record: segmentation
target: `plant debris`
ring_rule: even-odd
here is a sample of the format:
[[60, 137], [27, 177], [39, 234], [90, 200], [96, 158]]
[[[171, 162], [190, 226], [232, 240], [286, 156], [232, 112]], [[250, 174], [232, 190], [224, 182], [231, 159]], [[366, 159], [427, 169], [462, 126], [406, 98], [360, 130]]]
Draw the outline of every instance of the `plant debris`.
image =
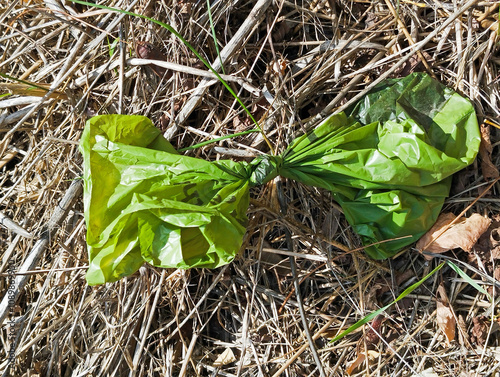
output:
[[[5, 1], [0, 1], [0, 72], [27, 84], [1, 77], [0, 122], [0, 306], [0, 372], [14, 376], [227, 376], [321, 376], [313, 349], [326, 376], [343, 377], [355, 359], [361, 330], [331, 344], [330, 339], [391, 300], [441, 262], [438, 256], [429, 262], [410, 245], [391, 259], [375, 261], [362, 250], [363, 244], [329, 191], [282, 179], [282, 190], [289, 207], [286, 215], [279, 211], [275, 181], [251, 189], [247, 228], [240, 251], [230, 264], [214, 269], [161, 269], [145, 264], [135, 273], [115, 283], [89, 287], [84, 276], [89, 267], [81, 183], [83, 160], [78, 148], [87, 119], [98, 114], [146, 115], [177, 150], [253, 128], [233, 97], [169, 31], [149, 20], [70, 1]], [[380, 340], [351, 375], [376, 376], [490, 376], [498, 372], [499, 338], [495, 327], [500, 311], [489, 299], [498, 299], [500, 204], [497, 182], [480, 199], [500, 164], [500, 102], [498, 2], [469, 0], [450, 2], [381, 1], [210, 1], [217, 43], [212, 36], [206, 1], [117, 1], [94, 2], [129, 10], [171, 25], [216, 67], [218, 43], [229, 85], [258, 119], [278, 155], [297, 137], [311, 130], [336, 111], [348, 111], [381, 80], [403, 77], [403, 73], [424, 71], [472, 102], [480, 123], [491, 126], [482, 156], [465, 170], [441, 210], [470, 218], [475, 213], [493, 222], [468, 253], [457, 248], [445, 254], [469, 279], [446, 266], [429, 279], [385, 314]], [[237, 162], [269, 152], [261, 134], [251, 133], [185, 152], [187, 156], [211, 162], [230, 158], [221, 151], [243, 151]], [[446, 347], [434, 310], [437, 278], [444, 280], [451, 303], [473, 345], [456, 341]], [[134, 65], [136, 40], [150, 43], [170, 62], [184, 69], [153, 73], [152, 68]], [[13, 306], [5, 293], [11, 288], [19, 290]], [[304, 309], [308, 326], [302, 324], [299, 307]], [[291, 247], [286, 243], [285, 227], [291, 232]], [[295, 279], [300, 283], [300, 301], [294, 287]], [[397, 278], [411, 270], [408, 282]], [[297, 275], [291, 273], [291, 255]]]
[[450, 303], [443, 282], [438, 287], [437, 294], [438, 292], [438, 298], [436, 301], [436, 315], [437, 323], [439, 328], [444, 334], [446, 338], [446, 343], [451, 346], [451, 342], [455, 340], [456, 326], [456, 316]]
[[491, 156], [493, 149], [490, 138], [490, 126], [483, 124], [481, 127], [481, 143], [480, 147], [479, 152], [481, 159], [481, 170], [485, 179], [491, 179], [498, 178], [500, 175], [499, 170], [491, 160]]
[[[136, 41], [136, 53], [139, 58], [152, 60], [167, 61], [167, 57], [161, 52], [159, 48], [150, 43], [142, 41]], [[168, 79], [172, 75], [171, 73], [165, 77], [165, 73], [167, 72], [166, 68], [160, 67], [153, 64], [148, 65], [152, 70], [158, 77]]]
[[[491, 219], [486, 218], [478, 214], [473, 214], [468, 218], [464, 218], [456, 221], [456, 216], [452, 213], [442, 213], [438, 218], [435, 224], [416, 244], [416, 248], [421, 251], [427, 251], [433, 253], [443, 253], [456, 248], [460, 248], [465, 251], [470, 251], [479, 239], [482, 234], [488, 229], [491, 223]], [[431, 259], [433, 257], [425, 256]]]

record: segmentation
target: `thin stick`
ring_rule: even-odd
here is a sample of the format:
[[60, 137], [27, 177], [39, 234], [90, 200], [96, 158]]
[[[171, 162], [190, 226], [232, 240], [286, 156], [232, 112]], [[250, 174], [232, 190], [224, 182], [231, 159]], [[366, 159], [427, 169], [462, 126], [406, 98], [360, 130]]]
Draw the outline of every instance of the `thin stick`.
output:
[[[87, 269], [90, 267], [87, 265], [83, 266], [78, 266], [66, 268], [48, 269], [30, 270], [32, 271], [15, 272], [13, 275], [35, 275], [44, 273], [59, 272], [71, 272], [77, 270]], [[0, 273], [0, 277], [7, 277], [11, 275], [12, 275], [12, 274], [6, 273]]]
[[[364, 77], [364, 73], [359, 73], [350, 80], [350, 81], [337, 95], [324, 109], [325, 114], [330, 113], [335, 107], [348, 93], [352, 92], [354, 86], [358, 84]], [[371, 59], [367, 66], [370, 67], [372, 66], [381, 59], [382, 59], [386, 52], [385, 50], [377, 53], [373, 59]], [[389, 50], [397, 41], [397, 39], [392, 39], [385, 47], [386, 50]]]
[[[397, 22], [401, 28], [401, 29], [406, 37], [410, 46], [414, 46], [416, 44], [415, 43], [411, 35], [408, 31], [405, 24], [402, 22], [396, 10], [393, 6], [390, 0], [385, 0], [385, 2], [387, 6], [395, 18], [396, 18]], [[415, 51], [422, 62], [428, 72], [432, 77], [436, 78], [434, 74], [432, 69], [424, 56], [420, 50]]]
[[[229, 265], [224, 265], [221, 269], [219, 273], [212, 283], [198, 302], [191, 311], [184, 319], [172, 332], [168, 337], [166, 341], [168, 341], [173, 338], [173, 337], [186, 323], [188, 321], [193, 317], [193, 315], [197, 313], [199, 308], [208, 297], [210, 293], [220, 281]], [[177, 321], [175, 319], [169, 323], [166, 327], [170, 327], [170, 325]]]
[[10, 141], [10, 137], [20, 128], [29, 117], [37, 111], [42, 108], [46, 100], [50, 98], [53, 93], [56, 92], [58, 87], [62, 85], [65, 80], [78, 68], [80, 63], [86, 55], [84, 54], [70, 69], [70, 66], [77, 54], [83, 46], [87, 36], [86, 34], [82, 33], [79, 40], [77, 41], [60, 72], [59, 73], [54, 82], [50, 87], [46, 94], [42, 97], [38, 103], [32, 107], [30, 109], [22, 118], [4, 137], [4, 141], [0, 143], [0, 155], [3, 154], [8, 142]]
[[193, 352], [194, 348], [199, 335], [196, 331], [193, 335], [183, 362], [182, 367], [180, 371], [178, 376], [180, 377], [184, 377], [187, 369], [188, 364], [191, 359], [191, 356]]
[[[89, 45], [87, 49], [70, 68], [69, 66], [73, 61], [76, 56], [81, 50], [86, 40], [86, 34], [82, 33], [79, 39], [73, 48], [65, 64], [54, 81], [46, 95], [34, 106], [29, 111], [4, 137], [2, 142], [0, 142], [0, 155], [3, 153], [11, 136], [38, 110], [43, 107], [45, 102], [67, 78], [71, 76], [75, 71], [81, 67], [81, 63], [85, 60], [90, 52], [103, 41], [107, 34], [104, 33], [95, 38]], [[113, 30], [121, 21], [126, 14], [120, 14], [117, 18], [110, 23], [106, 30]], [[139, 0], [135, 0], [129, 5], [128, 9], [133, 9], [133, 8]]]
[[124, 79], [125, 75], [124, 70], [126, 59], [126, 49], [124, 41], [123, 43], [124, 37], [124, 24], [121, 22], [119, 30], [119, 36], [120, 40], [119, 45], [120, 52], [119, 79], [119, 91], [118, 110], [118, 114], [123, 114], [124, 87]]
[[33, 238], [33, 234], [28, 231], [11, 219], [4, 214], [0, 211], [0, 225], [1, 225], [10, 230], [24, 237], [29, 238]]
[[[144, 59], [136, 58], [131, 58], [126, 61], [127, 65], [135, 66], [142, 65], [148, 65], [152, 64], [164, 68], [179, 72], [195, 75], [212, 79], [218, 79], [216, 75], [210, 71], [178, 64], [176, 63], [159, 60]], [[240, 77], [229, 75], [220, 74], [219, 76], [228, 82], [235, 82], [244, 87], [248, 84], [248, 80]], [[114, 64], [111, 64], [109, 70], [113, 69]], [[208, 85], [205, 87], [208, 88]]]

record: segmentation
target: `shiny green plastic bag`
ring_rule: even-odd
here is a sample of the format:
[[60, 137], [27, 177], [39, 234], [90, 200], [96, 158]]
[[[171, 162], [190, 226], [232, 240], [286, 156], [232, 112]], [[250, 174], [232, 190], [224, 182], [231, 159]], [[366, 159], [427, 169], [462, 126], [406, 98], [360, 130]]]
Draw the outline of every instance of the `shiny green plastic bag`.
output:
[[285, 163], [280, 175], [330, 190], [343, 209], [347, 220], [367, 245], [390, 239], [405, 237], [399, 240], [381, 243], [364, 249], [374, 259], [382, 259], [392, 256], [403, 247], [417, 240], [434, 224], [450, 188], [451, 175], [473, 162], [480, 144], [480, 135], [474, 108], [468, 100], [424, 74], [414, 74], [401, 79], [389, 80], [379, 86], [356, 105], [349, 118], [343, 113], [331, 116], [313, 132], [298, 139], [288, 148], [283, 157]]
[[250, 186], [262, 184], [279, 175], [310, 185], [330, 190], [343, 209], [347, 219], [365, 243], [367, 254], [376, 259], [388, 258], [417, 239], [433, 225], [449, 192], [451, 175], [471, 163], [477, 154], [480, 141], [479, 129], [473, 107], [469, 101], [424, 74], [413, 74], [401, 79], [390, 80], [379, 86], [358, 103], [348, 116], [343, 113], [332, 115], [313, 131], [296, 139], [281, 156], [262, 156], [249, 163], [225, 160], [214, 162], [179, 155], [147, 118], [138, 116], [105, 115], [89, 119], [83, 135], [81, 147], [84, 157], [84, 201], [90, 264], [86, 280], [92, 285], [117, 280], [134, 272], [145, 262], [161, 267], [217, 267], [231, 261], [239, 250], [245, 230]]
[[86, 280], [92, 285], [116, 280], [133, 273], [145, 262], [161, 267], [216, 267], [230, 262], [240, 248], [247, 221], [246, 213], [249, 203], [249, 186], [246, 165], [230, 161], [214, 163], [179, 155], [147, 118], [140, 116], [103, 115], [89, 120], [83, 134], [81, 147], [84, 157], [84, 201], [90, 264]]

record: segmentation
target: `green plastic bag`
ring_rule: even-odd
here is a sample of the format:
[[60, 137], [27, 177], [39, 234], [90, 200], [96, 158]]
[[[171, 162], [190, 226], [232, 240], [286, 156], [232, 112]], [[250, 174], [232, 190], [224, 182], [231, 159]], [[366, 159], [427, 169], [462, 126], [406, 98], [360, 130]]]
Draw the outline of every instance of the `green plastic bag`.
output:
[[388, 258], [415, 241], [433, 225], [449, 192], [451, 175], [471, 163], [477, 154], [480, 142], [480, 134], [474, 109], [469, 101], [424, 74], [413, 74], [401, 79], [389, 80], [377, 87], [354, 107], [349, 116], [344, 113], [332, 115], [314, 130], [296, 139], [281, 156], [262, 156], [249, 163], [226, 160], [211, 162], [178, 154], [148, 119], [142, 116], [110, 115], [97, 116], [88, 121], [82, 137], [81, 149], [84, 157], [84, 202], [90, 264], [87, 276], [88, 283], [92, 285], [115, 281], [136, 271], [145, 261], [155, 266], [180, 268], [201, 267], [215, 268], [230, 262], [239, 251], [246, 228], [250, 186], [264, 184], [278, 175], [330, 191], [341, 206], [348, 221], [367, 246], [365, 251], [375, 259]]

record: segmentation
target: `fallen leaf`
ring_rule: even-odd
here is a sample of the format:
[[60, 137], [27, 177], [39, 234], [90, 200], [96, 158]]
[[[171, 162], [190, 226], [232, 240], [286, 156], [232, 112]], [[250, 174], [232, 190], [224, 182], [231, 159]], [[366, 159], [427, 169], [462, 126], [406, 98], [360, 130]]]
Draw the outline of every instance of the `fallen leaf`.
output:
[[457, 326], [459, 338], [458, 336], [459, 345], [464, 346], [471, 348], [471, 345], [468, 339], [467, 334], [467, 327], [463, 315], [459, 314], [458, 317]]
[[491, 246], [494, 247], [500, 246], [500, 228], [491, 227], [493, 228], [490, 233], [490, 238]]
[[[488, 246], [490, 246], [491, 256], [494, 259], [500, 259], [500, 228], [493, 228], [493, 225], [491, 230], [489, 240], [490, 241]], [[494, 225], [498, 225], [495, 222]]]
[[235, 355], [234, 354], [231, 348], [226, 348], [225, 351], [220, 354], [217, 358], [213, 364], [214, 367], [218, 367], [226, 365], [236, 361]]
[[455, 338], [456, 328], [456, 322], [455, 315], [449, 301], [444, 285], [441, 283], [438, 288], [438, 298], [436, 302], [437, 303], [436, 314], [437, 323], [440, 330], [445, 334], [447, 341], [448, 347]]
[[[471, 217], [460, 219], [457, 223], [450, 225], [457, 217], [451, 213], [443, 213], [438, 218], [433, 227], [425, 234], [420, 238], [415, 247], [422, 252], [426, 251], [434, 253], [442, 253], [459, 247], [465, 251], [470, 251], [480, 237], [488, 228], [492, 220], [475, 213]], [[425, 256], [430, 260], [432, 257]]]
[[[241, 118], [237, 115], [233, 120], [233, 127], [235, 130], [235, 132], [241, 132], [250, 129], [253, 125], [252, 119], [248, 116]], [[251, 112], [254, 119], [259, 120], [267, 111], [269, 104], [265, 98], [262, 98], [252, 107]]]
[[380, 340], [379, 334], [382, 322], [385, 317], [382, 315], [377, 315], [371, 322], [371, 326], [365, 333], [364, 337], [360, 338], [357, 344], [356, 350], [357, 356], [356, 360], [353, 361], [346, 370], [346, 374], [350, 375], [366, 360], [367, 354], [369, 363], [376, 359], [380, 355], [375, 349]]
[[352, 362], [346, 370], [346, 374], [350, 375], [358, 368], [364, 363], [368, 355], [368, 361], [370, 364], [378, 358], [380, 354], [376, 351], [372, 350], [368, 350], [366, 353], [362, 353], [358, 354], [356, 360]]
[[496, 178], [500, 176], [498, 168], [493, 164], [491, 160], [492, 148], [490, 137], [490, 125], [481, 124], [481, 141], [480, 145], [479, 154], [481, 158], [481, 168], [483, 175], [484, 179]]
[[[377, 345], [380, 341], [380, 337], [379, 335], [382, 322], [385, 317], [382, 315], [377, 315], [371, 322], [371, 326], [365, 335], [365, 338], [360, 340], [363, 344], [368, 350], [373, 350]], [[358, 351], [365, 347], [361, 347], [361, 343], [358, 343]]]
[[485, 346], [488, 339], [488, 334], [492, 338], [497, 337], [496, 333], [500, 330], [500, 326], [498, 322], [491, 322], [490, 319], [484, 316], [473, 317], [473, 327], [471, 333], [471, 338], [474, 343], [481, 347]]
[[277, 23], [275, 28], [273, 28], [273, 32], [272, 39], [275, 41], [280, 41], [280, 42], [284, 40], [288, 32], [290, 31], [292, 23], [288, 20], [284, 20]]
[[[400, 74], [400, 77], [404, 77], [414, 72], [425, 72], [425, 66], [422, 61], [421, 57], [419, 55], [415, 54], [407, 61]], [[432, 61], [432, 57], [427, 52], [423, 52], [422, 54], [424, 58], [425, 58], [427, 62], [431, 62]]]
[[389, 285], [377, 281], [371, 286], [369, 290], [365, 291], [364, 300], [367, 310], [373, 310], [373, 311], [377, 310], [379, 304], [379, 300], [384, 293], [390, 290]]
[[496, 266], [495, 270], [494, 271], [494, 278], [498, 281], [500, 281], [500, 266]]
[[[159, 48], [150, 43], [142, 41], [136, 41], [136, 54], [138, 58], [154, 60], [167, 61], [167, 59], [163, 53], [161, 52]], [[148, 65], [153, 71], [153, 72], [161, 78], [163, 78], [167, 70], [165, 68], [157, 66], [153, 64]], [[171, 75], [170, 71], [166, 78], [167, 80]]]
[[481, 347], [485, 345], [489, 329], [489, 327], [487, 323], [487, 319], [482, 316], [480, 317], [473, 317], [473, 327], [471, 333], [471, 339], [473, 343], [475, 343]]
[[250, 129], [253, 123], [252, 124], [251, 118], [247, 117], [234, 116], [233, 121], [233, 129], [234, 127], [236, 133], [244, 131]]
[[358, 354], [357, 358], [350, 364], [346, 370], [346, 372], [349, 376], [350, 375], [365, 361], [366, 357], [367, 356], [363, 353], [364, 354]]
[[405, 270], [402, 272], [396, 272], [394, 279], [387, 279], [382, 277], [376, 280], [372, 286], [369, 290], [365, 292], [365, 300], [366, 309], [375, 311], [381, 306], [381, 302], [378, 301], [384, 294], [392, 290], [393, 292], [397, 291], [400, 286], [405, 282], [415, 276], [414, 270]]
[[334, 239], [335, 236], [337, 232], [339, 225], [339, 223], [340, 211], [334, 207], [331, 207], [327, 214], [326, 214], [325, 218], [323, 222], [322, 231], [325, 237], [329, 240]]
[[168, 129], [170, 120], [170, 114], [168, 113], [164, 113], [160, 116], [159, 121], [159, 128], [162, 132], [162, 133], [166, 131]]

